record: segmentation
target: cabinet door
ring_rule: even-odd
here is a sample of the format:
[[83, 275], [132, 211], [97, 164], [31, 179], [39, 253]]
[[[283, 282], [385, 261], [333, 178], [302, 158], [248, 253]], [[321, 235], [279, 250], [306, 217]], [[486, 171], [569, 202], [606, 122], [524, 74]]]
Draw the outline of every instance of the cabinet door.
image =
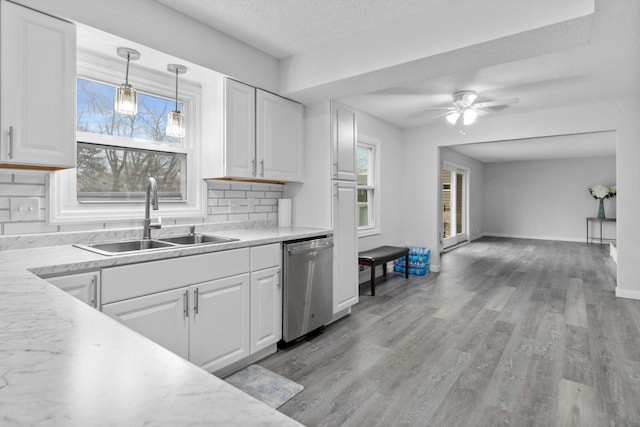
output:
[[224, 143], [225, 177], [252, 178], [256, 176], [255, 119], [255, 88], [230, 79], [226, 79], [225, 86], [225, 128]]
[[2, 141], [0, 153], [0, 163], [61, 168], [75, 167], [75, 142], [76, 59], [75, 27], [69, 23], [6, 1], [1, 1], [1, 12], [0, 82], [1, 88], [0, 122], [2, 129]]
[[186, 359], [189, 355], [189, 326], [188, 317], [190, 313], [188, 287], [173, 290], [103, 305], [102, 310], [103, 312], [169, 350]]
[[357, 246], [356, 187], [355, 183], [342, 183], [334, 183], [333, 227], [334, 231], [334, 262], [333, 293], [333, 310], [334, 314], [347, 308], [358, 302], [359, 295], [358, 278]]
[[333, 170], [332, 175], [334, 180], [356, 181], [356, 172], [355, 168], [356, 160], [357, 128], [355, 113], [336, 102], [332, 102], [331, 107], [332, 115], [331, 119], [332, 133], [332, 164]]
[[256, 94], [256, 145], [258, 165], [257, 170], [257, 177], [277, 181], [302, 181], [303, 175], [303, 109], [302, 105], [267, 92], [257, 89]]
[[100, 272], [88, 272], [77, 274], [47, 278], [46, 280], [50, 283], [61, 289], [96, 309], [100, 306], [99, 298]]
[[251, 273], [251, 353], [261, 350], [278, 342], [282, 336], [282, 292], [280, 268], [278, 267], [257, 271]]
[[250, 326], [249, 322], [250, 298], [250, 289], [249, 274], [244, 274], [195, 285], [190, 287], [193, 302], [192, 309], [190, 336], [190, 360], [197, 365], [210, 372], [214, 372], [250, 354]]

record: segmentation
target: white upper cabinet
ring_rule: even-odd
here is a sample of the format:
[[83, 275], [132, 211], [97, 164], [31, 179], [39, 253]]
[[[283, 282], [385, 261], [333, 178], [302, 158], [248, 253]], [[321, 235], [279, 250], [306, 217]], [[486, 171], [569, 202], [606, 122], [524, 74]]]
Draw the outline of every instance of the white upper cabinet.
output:
[[262, 90], [256, 89], [256, 156], [258, 168], [257, 173], [259, 179], [290, 182], [301, 182], [303, 178], [303, 107], [299, 104]]
[[[223, 113], [221, 140], [216, 138], [204, 147], [204, 178], [227, 178], [250, 181], [293, 182], [303, 182], [303, 106], [297, 103], [231, 79], [225, 78], [220, 91], [225, 99], [222, 103]], [[214, 128], [209, 131], [215, 135], [219, 131]]]
[[225, 169], [224, 173], [226, 177], [237, 178], [255, 178], [256, 172], [255, 104], [255, 88], [230, 79], [226, 79], [225, 90], [225, 113], [224, 155]]
[[351, 181], [356, 181], [356, 171], [355, 167], [356, 159], [357, 129], [355, 113], [344, 107], [340, 103], [331, 102], [332, 164], [332, 179], [336, 180]]
[[75, 167], [76, 45], [75, 25], [5, 1], [0, 4], [1, 26], [0, 67], [1, 93], [0, 118], [1, 134], [0, 165], [6, 167], [31, 167], [47, 169], [68, 168]]

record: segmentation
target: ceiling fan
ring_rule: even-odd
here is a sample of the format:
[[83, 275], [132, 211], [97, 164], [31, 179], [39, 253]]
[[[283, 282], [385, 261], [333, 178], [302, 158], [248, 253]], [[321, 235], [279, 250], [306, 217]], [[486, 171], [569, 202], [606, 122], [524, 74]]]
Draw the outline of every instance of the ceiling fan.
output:
[[475, 103], [478, 96], [476, 92], [472, 90], [463, 90], [452, 93], [452, 97], [453, 107], [430, 107], [424, 109], [445, 109], [447, 111], [435, 117], [445, 116], [448, 122], [454, 125], [462, 119], [462, 125], [469, 125], [475, 122], [478, 112], [487, 108], [496, 107], [506, 105], [515, 104], [519, 102], [518, 98], [512, 98], [485, 102]]

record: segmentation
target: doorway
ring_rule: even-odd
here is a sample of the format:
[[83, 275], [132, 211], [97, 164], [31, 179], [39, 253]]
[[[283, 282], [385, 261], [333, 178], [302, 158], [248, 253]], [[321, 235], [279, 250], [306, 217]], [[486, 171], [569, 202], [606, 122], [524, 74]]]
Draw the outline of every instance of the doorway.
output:
[[442, 169], [442, 202], [443, 210], [442, 234], [443, 250], [460, 243], [468, 241], [467, 224], [467, 192], [468, 170], [445, 162]]

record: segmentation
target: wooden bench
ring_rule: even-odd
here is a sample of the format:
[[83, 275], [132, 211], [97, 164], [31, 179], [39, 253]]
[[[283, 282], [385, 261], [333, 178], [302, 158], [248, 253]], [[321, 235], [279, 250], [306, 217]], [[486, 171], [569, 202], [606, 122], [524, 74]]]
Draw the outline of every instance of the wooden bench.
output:
[[371, 276], [371, 292], [372, 296], [375, 296], [375, 267], [382, 264], [383, 268], [383, 275], [386, 275], [387, 271], [387, 262], [394, 260], [403, 256], [405, 256], [405, 277], [408, 278], [409, 266], [409, 249], [405, 247], [383, 246], [358, 253], [358, 261], [359, 265], [370, 266]]

